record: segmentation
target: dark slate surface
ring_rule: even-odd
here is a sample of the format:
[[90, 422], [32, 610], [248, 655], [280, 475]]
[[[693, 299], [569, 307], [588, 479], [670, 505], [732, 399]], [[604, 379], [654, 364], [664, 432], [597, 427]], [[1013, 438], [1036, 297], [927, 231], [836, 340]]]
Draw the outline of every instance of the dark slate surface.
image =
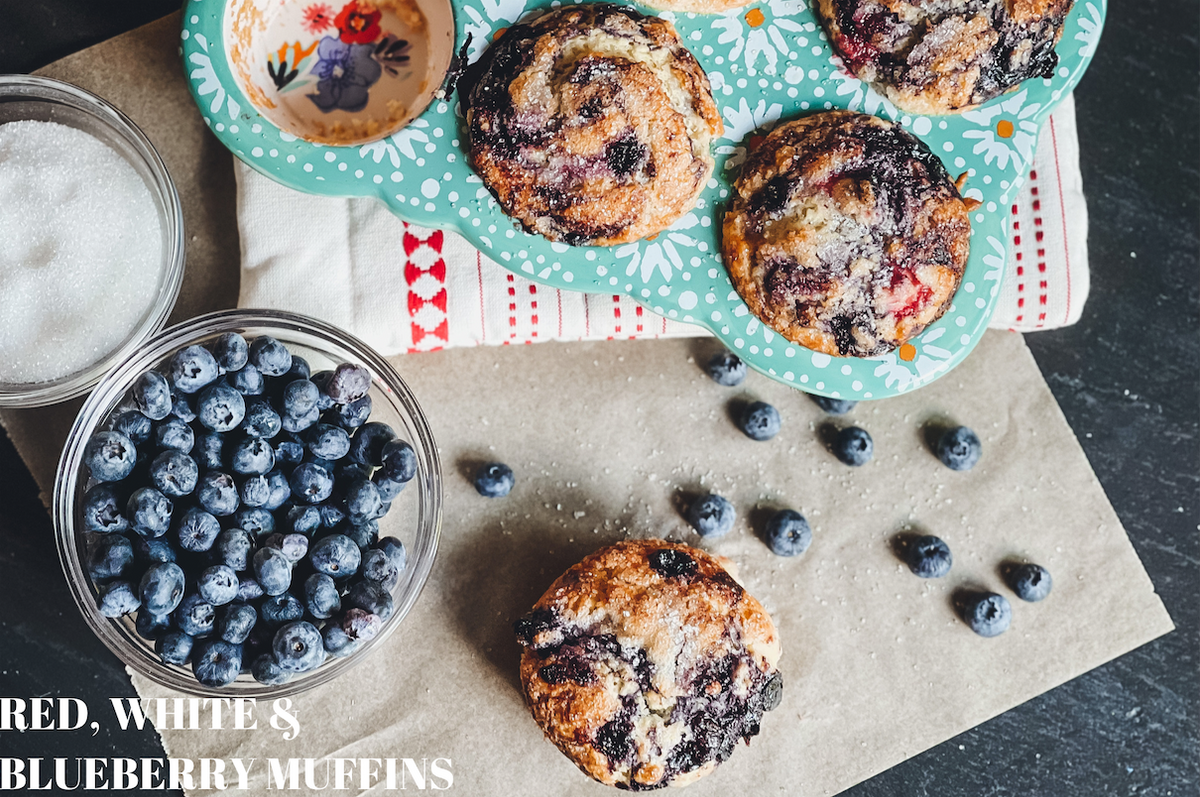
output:
[[[1029, 336], [1029, 344], [1179, 630], [848, 791], [854, 797], [926, 797], [1158, 795], [1200, 796], [1200, 670], [1196, 664], [1200, 637], [1200, 449], [1198, 443], [1200, 338], [1197, 224], [1200, 104], [1197, 87], [1199, 21], [1194, 1], [1115, 4], [1092, 69], [1076, 92], [1084, 183], [1091, 215], [1092, 294], [1080, 325]], [[7, 438], [0, 439], [0, 695], [85, 697], [101, 720], [99, 732], [2, 734], [0, 756], [162, 756], [156, 735], [116, 730], [106, 705], [108, 697], [133, 694], [124, 670], [84, 625], [62, 585], [49, 519], [38, 500], [35, 485]], [[175, 10], [178, 4], [160, 0], [29, 0], [6, 4], [0, 31], [0, 73], [27, 71]]]

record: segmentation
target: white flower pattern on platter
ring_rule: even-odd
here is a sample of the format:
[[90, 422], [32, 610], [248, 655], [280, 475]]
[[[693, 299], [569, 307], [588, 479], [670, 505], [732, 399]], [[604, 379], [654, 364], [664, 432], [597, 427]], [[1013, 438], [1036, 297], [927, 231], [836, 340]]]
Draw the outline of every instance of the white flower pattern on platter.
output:
[[874, 369], [874, 376], [883, 378], [886, 387], [895, 389], [899, 392], [904, 392], [920, 384], [925, 384], [933, 377], [947, 368], [952, 352], [940, 346], [932, 345], [946, 334], [946, 327], [929, 330], [921, 337], [916, 356], [910, 363], [900, 359], [895, 352], [878, 361], [879, 365]]
[[754, 108], [750, 107], [745, 97], [741, 97], [737, 108], [727, 106], [723, 109], [726, 123], [724, 132], [721, 138], [736, 142], [734, 145], [725, 144], [716, 146], [715, 151], [718, 155], [730, 155], [725, 164], [726, 169], [735, 168], [741, 165], [748, 151], [742, 143], [753, 133], [765, 134], [775, 127], [783, 113], [783, 106], [779, 103], [767, 104], [766, 100], [760, 99]]
[[[796, 58], [795, 37], [805, 32], [804, 26], [791, 17], [800, 16], [805, 9], [804, 0], [768, 0], [748, 11], [744, 8], [723, 13], [714, 19], [712, 29], [723, 31], [717, 36], [717, 44], [730, 45], [728, 60], [732, 62], [744, 59], [746, 69], [754, 69], [761, 56], [768, 74], [774, 74], [781, 57], [786, 61]], [[746, 15], [755, 11], [766, 17], [758, 26], [747, 23]]]
[[660, 272], [663, 280], [670, 282], [674, 270], [682, 271], [685, 262], [677, 247], [693, 248], [699, 243], [697, 239], [682, 232], [697, 227], [701, 223], [695, 213], [691, 212], [682, 217], [677, 221], [654, 241], [644, 241], [625, 245], [617, 248], [615, 254], [618, 259], [628, 258], [625, 271], [628, 277], [640, 272], [640, 277], [643, 282], [649, 282], [654, 276], [656, 271]]

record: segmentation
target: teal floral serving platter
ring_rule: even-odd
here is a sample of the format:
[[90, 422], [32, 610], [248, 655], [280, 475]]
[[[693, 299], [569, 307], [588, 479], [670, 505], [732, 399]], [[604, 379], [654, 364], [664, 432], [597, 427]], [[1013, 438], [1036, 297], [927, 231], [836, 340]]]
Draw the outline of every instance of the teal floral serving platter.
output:
[[[446, 92], [443, 82], [455, 52], [474, 62], [494, 37], [520, 20], [564, 4], [558, 0], [460, 0], [394, 0], [387, 2], [284, 0], [189, 0], [184, 9], [181, 50], [190, 87], [208, 126], [236, 156], [264, 175], [300, 191], [332, 196], [376, 197], [406, 222], [458, 231], [490, 258], [519, 275], [556, 289], [625, 294], [661, 316], [705, 326], [752, 367], [784, 383], [827, 396], [855, 399], [885, 398], [925, 385], [956, 366], [981, 339], [996, 303], [1006, 265], [1010, 206], [1030, 167], [1039, 129], [1060, 100], [1077, 84], [1096, 50], [1106, 11], [1106, 0], [1077, 0], [1066, 21], [1053, 78], [1027, 80], [1014, 90], [958, 117], [905, 114], [842, 67], [808, 1], [767, 0], [717, 15], [638, 10], [670, 19], [709, 76], [726, 130], [715, 146], [716, 170], [693, 210], [653, 239], [612, 247], [570, 247], [525, 232], [503, 212], [467, 162], [467, 144], [457, 95]], [[867, 358], [835, 358], [790, 343], [758, 320], [737, 294], [720, 259], [720, 220], [748, 146], [780, 122], [832, 107], [861, 111], [898, 122], [929, 145], [953, 175], [968, 173], [963, 194], [982, 203], [972, 213], [971, 253], [961, 285], [948, 312], [914, 339], [889, 354]]]

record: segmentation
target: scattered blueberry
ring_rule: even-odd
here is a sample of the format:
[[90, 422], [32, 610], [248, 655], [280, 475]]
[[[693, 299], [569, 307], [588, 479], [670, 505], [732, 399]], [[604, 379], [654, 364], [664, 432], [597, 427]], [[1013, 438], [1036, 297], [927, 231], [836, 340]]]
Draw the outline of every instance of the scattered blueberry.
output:
[[185, 394], [195, 393], [215, 380], [219, 370], [217, 361], [209, 350], [199, 345], [190, 345], [179, 350], [167, 361], [167, 376], [176, 389]]
[[1027, 563], [1016, 568], [1010, 575], [1010, 586], [1020, 599], [1031, 602], [1041, 601], [1048, 596], [1052, 588], [1052, 579], [1050, 573], [1043, 567], [1037, 564]]
[[299, 505], [291, 507], [288, 511], [284, 527], [289, 528], [294, 532], [310, 536], [314, 531], [322, 526], [320, 509], [315, 506], [308, 506]]
[[484, 497], [494, 498], [507, 496], [511, 491], [514, 485], [514, 475], [510, 467], [502, 463], [493, 462], [482, 464], [476, 472], [474, 479], [474, 485], [477, 492]]
[[301, 462], [306, 450], [303, 444], [297, 439], [292, 439], [292, 434], [276, 439], [274, 446], [277, 464], [284, 465], [293, 465]]
[[292, 672], [303, 672], [314, 669], [324, 661], [325, 651], [320, 631], [310, 623], [303, 621], [298, 621], [281, 626], [274, 636], [272, 648], [276, 661], [282, 669]]
[[809, 394], [811, 399], [826, 413], [832, 415], [842, 415], [846, 414], [856, 407], [858, 402], [853, 400], [841, 399]]
[[758, 441], [765, 441], [771, 439], [780, 431], [781, 423], [780, 415], [774, 406], [757, 400], [747, 406], [741, 416], [740, 425], [743, 432], [752, 439]]
[[765, 539], [772, 552], [780, 556], [796, 556], [804, 553], [810, 546], [812, 539], [811, 528], [805, 517], [794, 510], [785, 509], [776, 513], [768, 523], [765, 529]]
[[268, 497], [266, 502], [261, 506], [269, 511], [274, 511], [282, 507], [291, 497], [291, 487], [288, 477], [281, 471], [277, 469], [267, 474], [265, 478], [268, 486]]
[[847, 465], [855, 467], [864, 465], [871, 460], [873, 453], [873, 441], [869, 433], [858, 427], [851, 426], [842, 429], [834, 440], [833, 452], [840, 461]]
[[288, 414], [282, 415], [281, 424], [284, 431], [294, 434], [298, 434], [307, 429], [319, 421], [320, 415], [320, 411], [314, 406], [310, 411], [305, 414], [299, 416]]
[[137, 452], [132, 440], [118, 431], [96, 432], [85, 445], [84, 460], [94, 480], [101, 482], [111, 482], [123, 480], [132, 472], [137, 460]]
[[139, 410], [151, 420], [156, 421], [164, 419], [171, 413], [172, 405], [170, 386], [167, 379], [161, 374], [155, 371], [147, 371], [137, 378], [132, 389], [132, 396]]
[[192, 653], [192, 664], [193, 672], [198, 682], [206, 686], [214, 687], [225, 686], [233, 682], [241, 671], [242, 661], [242, 647], [219, 639], [213, 640], [206, 639], [195, 642]]
[[936, 452], [939, 460], [949, 468], [956, 471], [963, 471], [972, 469], [980, 458], [982, 451], [980, 440], [972, 430], [964, 426], [958, 426], [943, 433], [936, 446]]
[[689, 507], [687, 513], [687, 520], [702, 538], [715, 538], [723, 536], [732, 530], [736, 517], [736, 510], [728, 500], [721, 496], [714, 494], [709, 494], [694, 501]]
[[963, 606], [963, 617], [971, 630], [983, 637], [995, 637], [1007, 630], [1011, 622], [1011, 607], [1007, 599], [995, 593], [979, 593], [967, 597]]
[[708, 362], [707, 371], [710, 377], [720, 385], [731, 387], [740, 385], [745, 380], [747, 373], [747, 366], [740, 358], [728, 351], [723, 351], [714, 355]]
[[220, 368], [227, 372], [240, 371], [248, 362], [249, 351], [247, 342], [240, 334], [233, 332], [227, 332], [219, 336], [211, 345], [212, 354]]
[[260, 584], [252, 577], [248, 575], [244, 577], [240, 577], [237, 600], [244, 602], [254, 601], [256, 599], [265, 597], [265, 592]]
[[953, 561], [951, 552], [947, 544], [938, 537], [931, 535], [923, 535], [909, 541], [906, 550], [906, 561], [911, 571], [916, 575], [922, 578], [939, 578], [945, 576], [950, 571]]
[[292, 365], [292, 354], [284, 345], [274, 338], [265, 335], [255, 339], [249, 346], [249, 363], [259, 370], [264, 376], [280, 376], [287, 373]]
[[261, 539], [275, 532], [275, 519], [272, 513], [262, 508], [243, 507], [238, 509], [233, 518], [235, 525], [244, 530], [256, 539]]
[[268, 536], [264, 542], [264, 546], [278, 549], [294, 565], [302, 560], [308, 552], [309, 544], [308, 538], [302, 534], [293, 533], [289, 534], [275, 533]]
[[399, 572], [404, 572], [407, 562], [407, 553], [402, 541], [394, 537], [389, 537], [380, 538], [375, 544], [375, 547], [384, 552], [389, 558]]

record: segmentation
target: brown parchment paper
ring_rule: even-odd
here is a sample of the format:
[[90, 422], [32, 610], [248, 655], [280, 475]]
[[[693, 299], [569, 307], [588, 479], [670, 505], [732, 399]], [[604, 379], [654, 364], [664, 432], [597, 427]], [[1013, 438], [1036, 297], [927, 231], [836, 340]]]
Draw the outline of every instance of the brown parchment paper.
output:
[[[444, 351], [394, 359], [428, 414], [445, 468], [445, 514], [439, 559], [417, 607], [387, 644], [342, 680], [293, 698], [301, 733], [290, 742], [268, 724], [269, 706], [261, 707], [257, 731], [159, 729], [171, 757], [251, 759], [251, 793], [267, 792], [267, 758], [449, 758], [455, 792], [473, 795], [597, 795], [615, 792], [591, 782], [540, 736], [516, 687], [518, 651], [510, 625], [566, 567], [601, 545], [625, 536], [663, 536], [698, 543], [679, 513], [691, 496], [712, 490], [727, 496], [740, 512], [734, 532], [706, 547], [737, 562], [744, 584], [773, 614], [783, 641], [784, 700], [749, 747], [741, 749], [712, 776], [688, 788], [688, 795], [831, 795], [1169, 631], [1171, 622], [1020, 335], [989, 331], [974, 354], [950, 375], [912, 395], [861, 404], [845, 419], [827, 418], [804, 395], [752, 373], [741, 388], [722, 388], [699, 368], [719, 345], [710, 339], [563, 344]], [[132, 116], [160, 148], [183, 194], [190, 240], [188, 277], [175, 319], [230, 304], [236, 296], [237, 265], [230, 158], [206, 132], [187, 95], [176, 53], [176, 15], [68, 59], [45, 71], [101, 93]], [[45, 492], [76, 405], [0, 416]], [[1013, 628], [994, 640], [977, 637], [953, 614], [951, 595], [960, 588], [987, 588], [1008, 595], [1013, 604]], [[892, 540], [902, 530], [935, 533], [950, 543], [956, 561], [949, 577], [929, 582], [911, 575], [893, 553]], [[775, 558], [755, 535], [774, 508], [803, 511], [814, 528], [809, 552], [795, 559]], [[984, 459], [968, 473], [950, 472], [928, 450], [930, 429], [945, 423], [970, 425], [983, 440]], [[1021, 603], [1002, 585], [1001, 564], [1026, 559], [1044, 564], [1056, 579], [1052, 595], [1040, 604]], [[865, 427], [875, 439], [875, 459], [857, 470], [839, 464], [823, 445], [831, 429], [849, 423]], [[744, 402], [758, 399], [775, 403], [784, 418], [781, 434], [764, 444], [746, 439], [732, 421]], [[511, 464], [518, 480], [510, 497], [490, 501], [475, 494], [468, 478], [476, 463], [494, 458]], [[159, 686], [133, 677], [141, 696], [174, 696]]]

